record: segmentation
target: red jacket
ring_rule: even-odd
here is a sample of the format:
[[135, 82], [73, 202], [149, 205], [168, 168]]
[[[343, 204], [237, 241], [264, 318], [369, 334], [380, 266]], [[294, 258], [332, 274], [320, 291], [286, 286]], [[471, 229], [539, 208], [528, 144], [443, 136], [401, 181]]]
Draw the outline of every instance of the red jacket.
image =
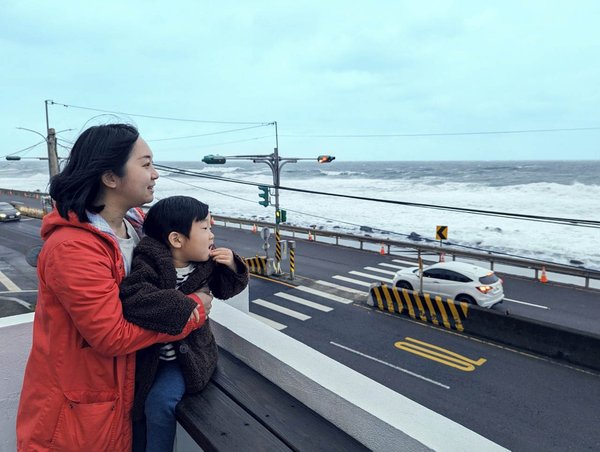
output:
[[[33, 344], [26, 368], [17, 417], [17, 446], [19, 451], [131, 451], [131, 425], [130, 414], [133, 402], [135, 367], [135, 351], [157, 343], [182, 339], [204, 322], [189, 322], [181, 335], [173, 336], [143, 329], [124, 320], [119, 295], [119, 285], [125, 274], [123, 259], [116, 239], [89, 223], [81, 223], [71, 212], [70, 221], [64, 220], [55, 210], [44, 218], [41, 233], [45, 242], [38, 260], [38, 297], [33, 328]], [[129, 211], [134, 214], [131, 220], [139, 224], [142, 218], [138, 212]]]

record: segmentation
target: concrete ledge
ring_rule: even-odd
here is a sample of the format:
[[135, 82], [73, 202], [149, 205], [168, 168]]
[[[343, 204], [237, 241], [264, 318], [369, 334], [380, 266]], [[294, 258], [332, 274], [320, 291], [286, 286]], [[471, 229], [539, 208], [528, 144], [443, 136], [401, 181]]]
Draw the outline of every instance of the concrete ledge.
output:
[[514, 315], [457, 302], [437, 296], [399, 289], [391, 285], [377, 283], [372, 284], [367, 304], [387, 312], [408, 316], [414, 319], [495, 341], [528, 351], [600, 371], [600, 335], [594, 334]]
[[408, 451], [427, 450], [464, 451], [467, 444], [470, 450], [506, 450], [478, 434], [391, 390], [297, 341], [222, 303], [213, 304], [211, 312], [213, 331], [220, 346], [328, 420], [374, 451]]

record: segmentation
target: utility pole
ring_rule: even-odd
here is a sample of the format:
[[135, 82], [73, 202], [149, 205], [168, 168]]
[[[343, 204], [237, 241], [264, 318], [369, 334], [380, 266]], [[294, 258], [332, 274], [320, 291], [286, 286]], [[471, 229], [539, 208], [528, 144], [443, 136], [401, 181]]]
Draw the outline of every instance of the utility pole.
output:
[[51, 178], [59, 173], [58, 157], [57, 153], [56, 136], [55, 129], [49, 127], [48, 104], [52, 102], [51, 100], [45, 100], [45, 110], [46, 118], [47, 134], [46, 139], [48, 152], [49, 174]]

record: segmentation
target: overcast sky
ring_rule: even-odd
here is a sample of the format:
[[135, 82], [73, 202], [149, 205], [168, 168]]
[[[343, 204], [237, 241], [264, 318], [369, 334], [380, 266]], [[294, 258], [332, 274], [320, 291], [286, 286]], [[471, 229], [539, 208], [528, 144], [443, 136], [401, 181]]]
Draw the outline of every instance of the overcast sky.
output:
[[[59, 134], [65, 147], [88, 125], [119, 120], [135, 123], [154, 151], [156, 160], [197, 160], [210, 153], [227, 155], [271, 152], [275, 144], [275, 127], [261, 124], [277, 121], [281, 156], [308, 157], [329, 153], [341, 160], [493, 160], [516, 159], [600, 159], [600, 129], [587, 130], [500, 134], [464, 134], [460, 133], [549, 129], [600, 128], [600, 2], [594, 1], [326, 1], [106, 1], [14, 1], [3, 2], [0, 11], [0, 114], [0, 157], [41, 141], [34, 133], [15, 129], [22, 126], [45, 134], [44, 99], [73, 107], [49, 106], [50, 128], [75, 130]], [[144, 118], [133, 114], [174, 118], [256, 124], [201, 123]], [[43, 144], [21, 155], [45, 155]], [[111, 116], [78, 107], [129, 113]], [[431, 135], [386, 137], [381, 135]]]

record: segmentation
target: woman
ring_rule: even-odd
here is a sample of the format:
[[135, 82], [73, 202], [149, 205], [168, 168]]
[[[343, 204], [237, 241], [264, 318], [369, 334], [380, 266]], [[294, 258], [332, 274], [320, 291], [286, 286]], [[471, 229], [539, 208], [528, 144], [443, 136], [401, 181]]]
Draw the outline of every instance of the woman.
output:
[[126, 451], [131, 449], [131, 411], [134, 393], [135, 351], [157, 343], [180, 340], [202, 325], [210, 308], [212, 296], [198, 292], [190, 295], [198, 304], [195, 308], [188, 305], [190, 320], [181, 334], [176, 336], [146, 330], [124, 320], [119, 295], [119, 284], [129, 270], [133, 248], [139, 240], [143, 215], [138, 207], [153, 200], [153, 188], [158, 175], [152, 164], [152, 152], [133, 126], [121, 124], [94, 126], [83, 132], [74, 145], [66, 168], [51, 180], [50, 191], [56, 207], [42, 222], [41, 234], [45, 242], [38, 260], [38, 297], [33, 328], [33, 343], [26, 369], [17, 418], [17, 450], [104, 451]]

